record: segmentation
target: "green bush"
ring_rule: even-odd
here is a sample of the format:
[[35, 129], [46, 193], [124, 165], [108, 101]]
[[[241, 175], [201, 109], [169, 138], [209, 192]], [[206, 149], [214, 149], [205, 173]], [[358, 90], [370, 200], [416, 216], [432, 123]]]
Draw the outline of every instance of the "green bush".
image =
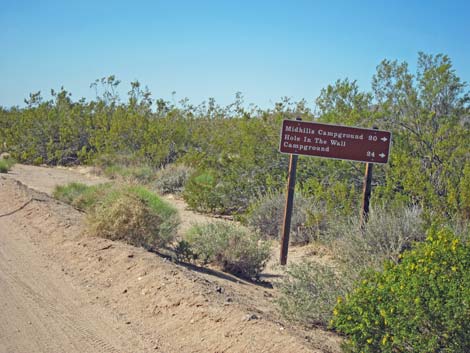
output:
[[221, 197], [222, 197], [217, 191], [217, 183], [213, 173], [205, 171], [207, 172], [196, 172], [190, 177], [186, 184], [183, 196], [189, 207], [202, 212], [216, 212], [217, 210], [221, 211], [223, 207]]
[[6, 163], [2, 160], [0, 160], [0, 173], [8, 173], [9, 169], [10, 169], [7, 164], [8, 163]]
[[223, 270], [237, 275], [249, 278], [256, 278], [263, 269], [270, 255], [270, 248], [269, 243], [261, 241], [257, 234], [250, 232], [246, 229], [230, 223], [222, 222], [216, 222], [203, 225], [196, 225], [191, 228], [186, 236], [186, 240], [195, 255], [199, 259], [205, 263], [212, 263], [222, 267]]
[[371, 272], [362, 279], [351, 294], [338, 300], [331, 326], [338, 331], [348, 336], [347, 348], [352, 352], [381, 352], [390, 353], [398, 352], [429, 353], [435, 352], [460, 353], [470, 351], [470, 274], [468, 270], [470, 265], [470, 244], [457, 237], [448, 229], [432, 229], [426, 242], [418, 245], [414, 249], [403, 254], [400, 263], [396, 264], [389, 262], [382, 272]]
[[15, 161], [14, 159], [10, 158], [0, 158], [0, 173], [8, 173], [16, 162]]
[[340, 276], [330, 266], [312, 262], [306, 261], [301, 263], [289, 265], [284, 278], [279, 284], [281, 295], [277, 302], [282, 315], [289, 320], [301, 323], [308, 326], [317, 325], [326, 326], [332, 317], [333, 309], [336, 303], [336, 298], [346, 293], [348, 286]]
[[158, 172], [155, 177], [155, 181], [154, 185], [157, 191], [163, 194], [179, 194], [183, 192], [186, 183], [193, 172], [193, 168], [183, 165], [178, 165], [170, 164], [165, 167]]
[[176, 244], [174, 251], [176, 255], [177, 260], [180, 261], [184, 261], [188, 262], [197, 259], [197, 256], [193, 251], [189, 242], [183, 239], [180, 239]]
[[[300, 195], [295, 195], [293, 212], [291, 220], [290, 242], [293, 244], [304, 244], [309, 242], [314, 239], [318, 239], [320, 235], [327, 228], [327, 217], [324, 210], [312, 199], [308, 199]], [[256, 200], [250, 207], [246, 218], [248, 225], [256, 231], [260, 232], [264, 237], [278, 239], [281, 233], [286, 199], [285, 194], [274, 194], [270, 193]]]

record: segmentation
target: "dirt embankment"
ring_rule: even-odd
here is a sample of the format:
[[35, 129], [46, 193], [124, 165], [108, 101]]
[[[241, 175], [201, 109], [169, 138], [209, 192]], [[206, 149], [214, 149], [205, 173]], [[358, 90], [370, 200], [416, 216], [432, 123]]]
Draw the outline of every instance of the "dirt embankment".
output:
[[[272, 301], [275, 296], [275, 290], [243, 281], [215, 270], [203, 270], [190, 266], [177, 265], [159, 256], [125, 244], [86, 236], [82, 224], [85, 215], [37, 191], [50, 192], [55, 184], [73, 181], [96, 183], [102, 181], [75, 171], [17, 166], [9, 176], [0, 176], [0, 353], [91, 352], [304, 352], [339, 352], [338, 337], [320, 330], [296, 331], [278, 321]], [[35, 191], [25, 187], [13, 179], [31, 184]]]

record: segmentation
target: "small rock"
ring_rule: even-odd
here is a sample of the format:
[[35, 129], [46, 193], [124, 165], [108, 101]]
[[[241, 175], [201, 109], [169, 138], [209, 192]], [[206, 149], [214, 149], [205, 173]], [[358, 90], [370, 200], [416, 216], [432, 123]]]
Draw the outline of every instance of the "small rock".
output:
[[217, 287], [216, 290], [216, 292], [220, 293], [224, 293], [222, 292], [224, 291], [222, 287]]
[[126, 321], [125, 324], [127, 325], [131, 324], [131, 321]]
[[226, 300], [227, 303], [229, 303], [233, 302], [233, 299], [231, 297], [227, 297]]
[[261, 318], [259, 317], [255, 314], [249, 314], [244, 317], [244, 321], [248, 321], [257, 320]]
[[127, 293], [128, 289], [127, 288], [123, 290], [122, 293], [123, 294]]
[[132, 254], [128, 254], [127, 257], [129, 258], [133, 258], [134, 256], [134, 254], [130, 253]]

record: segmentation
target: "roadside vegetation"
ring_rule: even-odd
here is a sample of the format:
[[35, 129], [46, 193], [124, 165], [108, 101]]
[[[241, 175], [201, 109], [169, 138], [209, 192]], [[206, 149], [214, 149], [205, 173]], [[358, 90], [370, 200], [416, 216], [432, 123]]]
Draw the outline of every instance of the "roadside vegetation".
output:
[[[237, 94], [233, 103], [222, 108], [212, 99], [194, 106], [185, 99], [177, 103], [155, 98], [137, 82], [132, 82], [128, 97], [123, 101], [116, 93], [120, 82], [112, 75], [93, 83], [97, 93], [96, 99], [75, 101], [65, 89], [52, 93], [52, 100], [44, 101], [39, 92], [30, 94], [25, 107], [0, 108], [0, 152], [6, 152], [22, 163], [57, 165], [91, 164], [107, 176], [140, 186], [130, 187], [117, 191], [111, 186], [87, 187], [72, 185], [56, 193], [58, 197], [90, 213], [91, 229], [112, 239], [120, 239], [146, 247], [159, 247], [172, 242], [173, 217], [150, 199], [149, 192], [180, 194], [192, 209], [203, 212], [234, 216], [248, 229], [216, 224], [194, 227], [185, 239], [178, 239], [175, 250], [181, 260], [216, 263], [225, 270], [256, 278], [266, 262], [266, 242], [279, 236], [288, 161], [288, 156], [278, 153], [279, 133], [282, 120], [300, 117], [304, 120], [364, 127], [376, 126], [392, 132], [392, 147], [388, 165], [374, 168], [372, 211], [365, 229], [359, 230], [358, 221], [363, 175], [362, 163], [303, 157], [299, 158], [292, 234], [293, 242], [299, 245], [317, 243], [329, 249], [331, 256], [327, 263], [306, 262], [289, 266], [282, 281], [277, 284], [280, 291], [279, 308], [285, 317], [307, 326], [318, 325], [342, 332], [349, 338], [348, 349], [352, 352], [460, 352], [468, 350], [468, 328], [461, 319], [468, 314], [468, 294], [461, 285], [468, 280], [462, 268], [468, 267], [468, 246], [470, 214], [470, 94], [467, 84], [460, 79], [447, 56], [419, 53], [416, 72], [411, 72], [406, 62], [384, 60], [378, 65], [369, 90], [361, 90], [355, 80], [341, 79], [323, 89], [312, 112], [307, 101], [294, 102], [286, 97], [269, 109], [246, 105], [241, 94]], [[452, 250], [455, 242], [455, 255], [450, 258], [443, 252]], [[116, 233], [115, 228], [126, 229], [126, 235]], [[153, 219], [143, 226], [141, 219]]]
[[187, 235], [185, 240], [192, 252], [193, 258], [205, 263], [210, 263], [218, 265], [225, 271], [248, 278], [257, 278], [264, 268], [266, 263], [270, 256], [270, 242], [261, 241], [259, 235], [244, 228], [236, 225], [224, 222], [217, 222], [204, 225], [196, 225], [191, 228]]
[[13, 166], [16, 162], [16, 161], [7, 154], [0, 156], [0, 173], [8, 173]]
[[130, 244], [143, 247], [150, 250], [156, 250], [170, 244], [174, 239], [179, 220], [176, 210], [162, 200], [154, 193], [141, 186], [133, 186], [106, 184], [92, 186], [76, 183], [57, 187], [54, 193], [56, 198], [86, 212], [88, 216], [88, 232], [92, 235], [99, 236], [111, 239], [124, 241]]
[[351, 293], [338, 299], [331, 326], [340, 332], [347, 334], [350, 339], [346, 345], [349, 352], [468, 352], [470, 347], [470, 276], [468, 269], [470, 262], [470, 244], [457, 236], [447, 229], [433, 229], [429, 233], [426, 242], [418, 244], [414, 249], [403, 253], [399, 263], [386, 262], [382, 271], [368, 271]]

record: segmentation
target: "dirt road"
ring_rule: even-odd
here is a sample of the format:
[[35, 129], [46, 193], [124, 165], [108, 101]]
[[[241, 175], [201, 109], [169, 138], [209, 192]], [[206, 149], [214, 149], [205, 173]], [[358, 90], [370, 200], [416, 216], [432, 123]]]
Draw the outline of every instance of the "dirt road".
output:
[[[73, 181], [95, 183], [101, 181], [80, 171], [16, 166], [11, 174], [0, 177], [0, 353], [151, 352], [181, 353], [204, 352], [339, 352], [339, 339], [330, 333], [321, 330], [295, 331], [278, 321], [272, 301], [275, 295], [272, 289], [248, 283], [213, 269], [202, 270], [191, 266], [179, 265], [141, 249], [117, 242], [87, 236], [84, 232], [84, 215], [69, 206], [56, 201], [41, 192], [51, 192], [55, 184]], [[26, 183], [37, 191], [28, 188], [16, 181]]]
[[[35, 208], [42, 207], [41, 195], [35, 195], [36, 199], [29, 203], [25, 208], [0, 219], [0, 353], [101, 352], [105, 353], [147, 351], [140, 337], [132, 333], [124, 322], [118, 320], [99, 306], [93, 304], [90, 297], [79, 287], [73, 284], [60, 268], [35, 242], [39, 241], [45, 229], [53, 230], [52, 226], [61, 231], [61, 225], [51, 217], [38, 220], [43, 226], [35, 222], [28, 222]], [[17, 195], [21, 189], [10, 180], [0, 179], [0, 215], [14, 211], [29, 201], [22, 195]], [[72, 225], [72, 220], [69, 216], [69, 229]]]

